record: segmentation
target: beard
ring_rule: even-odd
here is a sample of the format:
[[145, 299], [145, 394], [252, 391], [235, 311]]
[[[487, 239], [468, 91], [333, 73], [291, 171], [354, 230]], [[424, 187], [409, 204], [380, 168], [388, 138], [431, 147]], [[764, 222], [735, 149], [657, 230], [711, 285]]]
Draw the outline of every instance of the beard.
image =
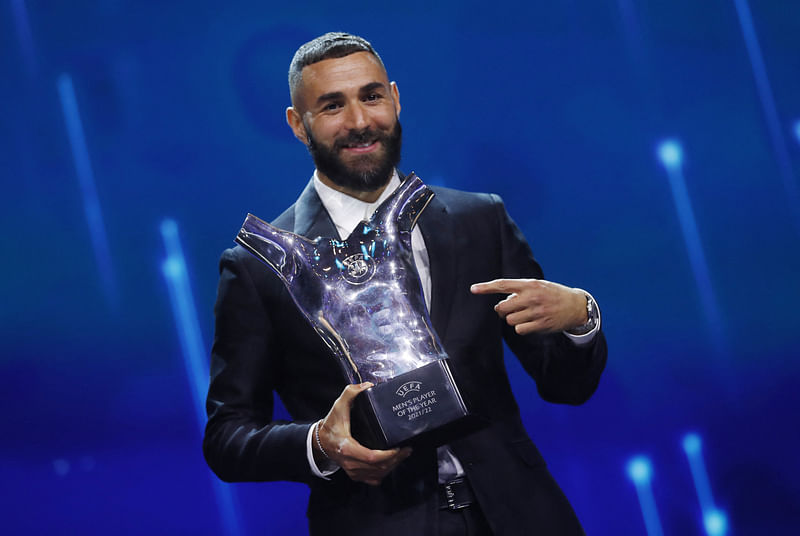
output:
[[[369, 128], [356, 132], [351, 132], [348, 136], [336, 140], [331, 148], [315, 140], [310, 129], [306, 126], [308, 141], [307, 146], [318, 170], [337, 185], [355, 191], [372, 192], [386, 185], [401, 157], [402, 133], [400, 122], [396, 121], [395, 125], [390, 133], [377, 132]], [[340, 156], [340, 152], [345, 146], [379, 141], [384, 151], [356, 156], [351, 164], [345, 163]]]

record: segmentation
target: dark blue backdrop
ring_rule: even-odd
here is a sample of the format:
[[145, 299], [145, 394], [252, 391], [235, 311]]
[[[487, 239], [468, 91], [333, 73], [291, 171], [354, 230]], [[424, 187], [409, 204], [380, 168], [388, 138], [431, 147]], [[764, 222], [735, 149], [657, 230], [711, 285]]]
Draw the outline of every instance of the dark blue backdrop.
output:
[[[0, 7], [0, 168], [2, 176], [2, 314], [0, 483], [3, 526], [11, 534], [303, 534], [306, 488], [292, 483], [217, 485], [201, 457], [197, 401], [205, 380], [219, 252], [230, 245], [247, 211], [271, 219], [295, 198], [314, 168], [284, 122], [287, 63], [298, 44], [333, 28], [362, 34], [373, 42], [400, 88], [405, 139], [402, 169], [416, 172], [427, 182], [501, 194], [551, 280], [590, 289], [601, 304], [611, 355], [597, 396], [580, 408], [545, 405], [512, 356], [507, 360], [527, 426], [591, 535], [647, 534], [640, 503], [651, 492], [663, 534], [704, 535], [701, 506], [681, 439], [690, 431], [699, 435], [714, 505], [727, 516], [729, 534], [785, 534], [800, 525], [797, 409], [800, 247], [800, 4], [794, 2], [676, 1], [451, 2], [357, 3], [174, 2], [5, 0]], [[648, 456], [652, 478], [636, 487], [625, 468], [634, 455]]]

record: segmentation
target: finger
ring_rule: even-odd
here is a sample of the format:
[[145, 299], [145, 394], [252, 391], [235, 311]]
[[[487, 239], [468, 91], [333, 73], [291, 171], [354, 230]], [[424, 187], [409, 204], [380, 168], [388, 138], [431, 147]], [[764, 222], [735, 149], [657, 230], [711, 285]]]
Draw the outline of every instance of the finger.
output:
[[378, 466], [394, 460], [401, 461], [407, 457], [411, 452], [399, 448], [384, 450], [376, 450], [367, 448], [362, 445], [355, 439], [351, 439], [341, 446], [341, 453], [349, 459], [354, 462], [371, 466]]
[[517, 311], [513, 312], [505, 316], [505, 321], [511, 326], [516, 326], [527, 323], [536, 322], [539, 318], [535, 311], [530, 309], [524, 309]]
[[389, 473], [406, 458], [410, 455], [411, 449], [407, 447], [398, 450], [397, 455], [378, 464], [368, 464], [360, 461], [350, 460], [346, 460], [341, 466], [352, 480], [357, 481], [364, 482], [371, 485], [378, 485], [387, 474]]
[[512, 293], [504, 299], [500, 301], [494, 306], [494, 310], [503, 317], [511, 313], [522, 310], [524, 308], [524, 304], [518, 299], [518, 295], [516, 293]]
[[516, 333], [520, 335], [525, 335], [533, 333], [539, 331], [538, 326], [535, 322], [525, 322], [527, 323], [518, 324], [513, 326]]
[[473, 294], [513, 293], [519, 291], [522, 287], [520, 280], [510, 279], [497, 279], [487, 282], [481, 282], [471, 285], [470, 290]]
[[548, 333], [557, 332], [558, 330], [551, 327], [544, 321], [541, 318], [533, 321], [521, 323], [514, 326], [515, 332], [520, 335], [526, 335], [534, 333]]
[[408, 457], [409, 451], [403, 450], [399, 450], [395, 455], [387, 459], [381, 459], [379, 462], [373, 459], [369, 462], [347, 458], [342, 460], [341, 467], [355, 480], [364, 480], [368, 478], [382, 478]]

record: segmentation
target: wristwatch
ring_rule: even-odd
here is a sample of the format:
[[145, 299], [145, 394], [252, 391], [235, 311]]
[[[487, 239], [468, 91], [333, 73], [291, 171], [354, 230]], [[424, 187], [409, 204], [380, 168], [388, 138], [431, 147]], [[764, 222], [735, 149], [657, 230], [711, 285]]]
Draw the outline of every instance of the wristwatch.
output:
[[584, 291], [586, 299], [587, 315], [588, 319], [586, 323], [580, 326], [567, 330], [567, 332], [573, 335], [585, 335], [594, 329], [597, 325], [599, 318], [599, 309], [593, 297], [588, 293]]

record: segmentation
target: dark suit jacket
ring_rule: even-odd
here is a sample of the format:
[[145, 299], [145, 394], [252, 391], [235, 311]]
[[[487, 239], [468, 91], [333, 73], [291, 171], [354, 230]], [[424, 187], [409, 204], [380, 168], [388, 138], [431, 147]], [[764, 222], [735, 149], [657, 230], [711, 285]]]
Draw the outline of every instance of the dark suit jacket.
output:
[[[311, 486], [308, 514], [312, 534], [429, 535], [436, 534], [437, 474], [435, 449], [418, 449], [376, 488], [353, 482], [340, 470], [328, 481], [312, 476], [306, 456], [306, 439], [310, 424], [325, 416], [347, 381], [317, 334], [297, 310], [280, 279], [238, 245], [222, 254], [207, 409], [209, 417], [203, 446], [208, 465], [225, 481], [301, 481]], [[474, 411], [487, 418], [491, 425], [450, 445], [462, 463], [486, 517], [497, 535], [568, 535], [584, 534], [573, 510], [550, 475], [539, 452], [524, 430], [502, 359], [504, 338], [536, 383], [540, 396], [554, 403], [581, 404], [595, 391], [606, 360], [606, 343], [601, 332], [589, 347], [577, 347], [562, 334], [519, 336], [496, 316], [493, 307], [500, 297], [471, 295], [469, 284], [499, 278], [544, 277], [525, 240], [497, 196], [434, 188], [436, 195], [418, 221], [429, 253], [432, 284], [431, 320], [450, 358], [455, 379]], [[336, 230], [310, 182], [294, 205], [273, 222], [275, 226], [309, 237], [336, 236]], [[286, 423], [273, 420], [273, 391], [278, 394], [294, 420]]]

